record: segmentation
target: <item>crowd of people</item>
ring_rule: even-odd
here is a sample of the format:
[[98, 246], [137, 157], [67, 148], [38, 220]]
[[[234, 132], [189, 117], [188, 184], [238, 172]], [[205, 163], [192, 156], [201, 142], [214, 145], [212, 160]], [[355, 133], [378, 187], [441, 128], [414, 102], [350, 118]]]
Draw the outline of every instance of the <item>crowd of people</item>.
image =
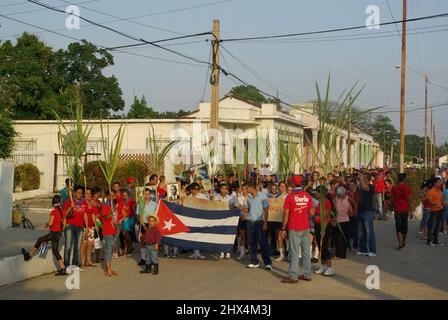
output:
[[[370, 170], [366, 169], [356, 170], [349, 173], [340, 167], [323, 176], [317, 171], [307, 171], [281, 182], [276, 175], [261, 175], [255, 168], [241, 183], [234, 174], [215, 176], [208, 190], [203, 176], [193, 173], [185, 177], [175, 177], [180, 190], [168, 190], [165, 176], [149, 175], [142, 195], [137, 194], [136, 179], [129, 177], [123, 185], [120, 181], [115, 182], [110, 190], [104, 191], [96, 187], [86, 188], [78, 185], [71, 188], [69, 179], [60, 194], [54, 196], [52, 202], [53, 207], [47, 227], [50, 232], [39, 239], [31, 250], [21, 249], [26, 261], [36, 254], [43, 243], [50, 242], [53, 254], [58, 263], [59, 268], [56, 275], [68, 275], [72, 266], [82, 270], [95, 267], [104, 260], [104, 274], [109, 277], [118, 275], [112, 268], [112, 261], [120, 256], [133, 254], [135, 247], [139, 249], [138, 265], [142, 267], [141, 273], [159, 274], [159, 254], [160, 250], [168, 258], [174, 258], [190, 250], [163, 245], [158, 225], [157, 207], [160, 200], [172, 200], [182, 204], [187, 197], [225, 202], [232, 209], [240, 210], [241, 214], [236, 231], [234, 252], [220, 252], [220, 259], [230, 259], [233, 253], [238, 260], [248, 259], [247, 268], [253, 269], [260, 268], [259, 253], [266, 270], [271, 271], [273, 262], [289, 261], [288, 277], [281, 281], [285, 283], [296, 283], [300, 280], [311, 281], [311, 265], [320, 262], [320, 268], [314, 273], [325, 276], [335, 276], [334, 260], [346, 258], [349, 251], [359, 256], [375, 257], [377, 253], [374, 220], [384, 220], [390, 211], [394, 214], [397, 239], [397, 250], [403, 251], [407, 244], [408, 222], [411, 211], [411, 198], [419, 195], [423, 208], [423, 216], [420, 227], [421, 237], [430, 246], [443, 245], [439, 240], [439, 232], [447, 233], [448, 199], [448, 182], [444, 171], [441, 176], [435, 174], [430, 180], [423, 182], [420, 194], [415, 196], [406, 181], [406, 174], [395, 174], [389, 169]], [[283, 218], [281, 222], [269, 220], [269, 198], [283, 198]], [[206, 259], [199, 250], [191, 250], [190, 259]], [[65, 242], [63, 258], [59, 252], [59, 240], [63, 235]], [[299, 273], [299, 260], [304, 269]]]

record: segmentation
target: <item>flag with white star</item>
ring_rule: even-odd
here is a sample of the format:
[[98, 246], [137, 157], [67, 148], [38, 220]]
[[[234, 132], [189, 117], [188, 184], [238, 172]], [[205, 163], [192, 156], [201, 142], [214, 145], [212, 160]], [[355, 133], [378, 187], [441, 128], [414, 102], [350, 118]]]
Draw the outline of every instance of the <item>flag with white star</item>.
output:
[[234, 244], [240, 214], [240, 210], [221, 210], [217, 211], [188, 208], [171, 202], [164, 201], [160, 201], [158, 206], [157, 215], [160, 220], [158, 227], [163, 237], [162, 242], [163, 244], [190, 249], [197, 249], [210, 252], [231, 252]]

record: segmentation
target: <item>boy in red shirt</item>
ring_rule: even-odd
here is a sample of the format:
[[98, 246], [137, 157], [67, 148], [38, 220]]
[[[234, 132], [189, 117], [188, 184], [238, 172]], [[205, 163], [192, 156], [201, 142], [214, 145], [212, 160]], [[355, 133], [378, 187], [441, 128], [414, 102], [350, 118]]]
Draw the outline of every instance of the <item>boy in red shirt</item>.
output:
[[[291, 259], [288, 276], [281, 281], [284, 283], [296, 283], [300, 280], [311, 281], [311, 260], [309, 247], [310, 235], [310, 223], [309, 221], [310, 215], [314, 215], [314, 209], [312, 197], [308, 193], [303, 190], [303, 185], [304, 179], [300, 176], [293, 176], [292, 181], [294, 188], [293, 192], [286, 197], [283, 208], [284, 212], [282, 227], [280, 234], [286, 240], [286, 227], [288, 230], [289, 245]], [[303, 275], [298, 275], [299, 259], [299, 245], [301, 248], [303, 263]]]
[[115, 193], [107, 191], [108, 199], [101, 209], [101, 213], [102, 231], [104, 242], [104, 249], [105, 271], [105, 276], [114, 276], [119, 274], [113, 271], [111, 265], [112, 257], [114, 249], [115, 236], [117, 232], [116, 223], [114, 220], [114, 214], [112, 208], [113, 201], [115, 200]]
[[157, 226], [159, 219], [157, 215], [152, 214], [148, 216], [148, 227], [145, 231], [144, 235], [146, 244], [145, 269], [139, 272], [141, 273], [151, 273], [152, 266], [154, 266], [153, 274], [156, 275], [159, 273], [159, 262], [157, 257], [161, 240], [161, 234], [159, 229]]
[[406, 176], [405, 172], [398, 175], [398, 183], [392, 189], [392, 201], [394, 209], [396, 232], [399, 245], [397, 249], [401, 251], [405, 247], [406, 243], [406, 239], [408, 228], [408, 218], [410, 210], [410, 202], [412, 191], [409, 186], [404, 183]]
[[64, 263], [61, 256], [59, 252], [59, 241], [61, 233], [63, 229], [63, 215], [61, 207], [61, 198], [58, 194], [53, 197], [52, 203], [54, 208], [50, 214], [50, 218], [49, 222], [44, 226], [49, 229], [51, 232], [39, 238], [34, 246], [31, 251], [32, 252], [28, 252], [22, 247], [22, 252], [25, 261], [29, 261], [31, 258], [37, 251], [40, 247], [42, 243], [46, 242], [51, 241], [53, 255], [57, 261], [59, 265], [58, 272], [54, 275], [58, 276], [63, 275], [67, 275], [65, 268]]

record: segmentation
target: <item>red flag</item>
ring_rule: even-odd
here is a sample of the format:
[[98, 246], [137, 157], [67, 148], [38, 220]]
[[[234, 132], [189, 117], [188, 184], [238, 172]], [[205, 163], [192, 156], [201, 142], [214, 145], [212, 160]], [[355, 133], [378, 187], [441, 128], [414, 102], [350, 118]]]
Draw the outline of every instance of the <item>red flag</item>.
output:
[[159, 201], [159, 205], [157, 211], [157, 215], [160, 220], [158, 227], [160, 231], [162, 236], [175, 234], [183, 232], [188, 232], [191, 230], [184, 225], [180, 219], [176, 217], [176, 216], [166, 205], [163, 201]]

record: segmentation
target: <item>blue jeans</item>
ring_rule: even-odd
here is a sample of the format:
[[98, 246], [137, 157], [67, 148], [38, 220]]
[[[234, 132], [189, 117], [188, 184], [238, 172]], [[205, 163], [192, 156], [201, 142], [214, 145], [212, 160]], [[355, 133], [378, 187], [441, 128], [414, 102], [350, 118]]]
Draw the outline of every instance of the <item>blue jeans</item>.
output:
[[[81, 242], [83, 228], [75, 226], [68, 224], [65, 230], [65, 241], [64, 260], [65, 268], [71, 265], [80, 266], [80, 250], [79, 250]], [[71, 253], [73, 247], [72, 263], [70, 263]]]
[[442, 224], [445, 223], [447, 223], [448, 221], [448, 206], [443, 206], [443, 215]]
[[359, 242], [358, 219], [359, 221], [358, 217], [352, 216], [354, 217], [350, 217], [350, 237], [353, 242], [352, 241], [351, 245], [353, 249], [358, 249], [359, 247]]
[[429, 228], [429, 227], [430, 220], [429, 222], [430, 215], [430, 208], [423, 208], [423, 215], [422, 220], [420, 226], [422, 228]]
[[157, 264], [159, 263], [158, 258], [158, 251], [156, 251], [154, 247], [155, 245], [153, 244], [151, 245], [146, 245], [146, 251], [145, 262], [147, 265], [152, 264]]
[[255, 223], [247, 220], [247, 242], [249, 246], [250, 256], [250, 264], [258, 264], [259, 262], [257, 255], [257, 251], [258, 245], [260, 246], [262, 258], [265, 266], [273, 264], [272, 263], [270, 256], [268, 247], [268, 243], [265, 232], [263, 230], [263, 223], [258, 223], [260, 222]]
[[382, 193], [375, 193], [374, 196], [374, 203], [376, 212], [375, 214], [377, 219], [383, 219], [384, 217], [383, 213], [382, 198]]
[[115, 237], [114, 235], [110, 235], [108, 236], [104, 236], [104, 242], [105, 242], [103, 250], [104, 250], [104, 256], [105, 262], [106, 262], [110, 263], [112, 259], [114, 248]]
[[374, 226], [373, 222], [375, 217], [375, 212], [367, 211], [359, 214], [358, 220], [358, 224], [360, 237], [359, 248], [360, 252], [365, 253], [371, 252], [376, 254], [376, 243], [375, 239]]
[[289, 248], [290, 256], [291, 260], [289, 268], [288, 275], [291, 279], [297, 280], [299, 276], [298, 270], [299, 264], [299, 247], [301, 248], [303, 268], [303, 272], [305, 277], [310, 277], [311, 273], [311, 259], [309, 246], [310, 242], [310, 230], [306, 230], [302, 231], [288, 231], [289, 244]]

